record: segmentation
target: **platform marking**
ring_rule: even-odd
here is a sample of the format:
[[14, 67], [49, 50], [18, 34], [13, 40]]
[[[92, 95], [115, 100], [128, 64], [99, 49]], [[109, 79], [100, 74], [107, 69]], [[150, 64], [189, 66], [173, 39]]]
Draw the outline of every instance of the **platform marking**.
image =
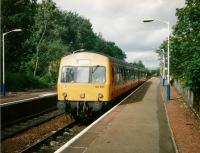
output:
[[146, 82], [144, 83], [136, 89], [125, 98], [119, 103], [107, 112], [105, 113], [101, 116], [95, 121], [92, 123], [87, 127], [71, 139], [65, 144], [57, 150], [53, 153], [61, 153], [74, 142], [78, 139], [84, 134], [91, 128], [100, 121], [108, 114], [121, 104], [123, 102], [127, 99], [133, 94], [141, 88]]
[[57, 95], [57, 93], [46, 93], [48, 94], [44, 94], [30, 98], [18, 100], [17, 101], [9, 102], [1, 104], [0, 105], [1, 107], [8, 106], [13, 104], [17, 104], [31, 101], [32, 100], [36, 100], [41, 98], [50, 96]]
[[0, 104], [0, 106], [6, 106], [14, 104], [22, 103], [27, 101], [36, 100], [34, 99], [39, 99], [39, 97], [35, 97], [31, 98], [25, 99], [15, 101], [2, 104]]
[[57, 94], [54, 92], [50, 93], [47, 93], [39, 95], [38, 97], [43, 97], [55, 95]]

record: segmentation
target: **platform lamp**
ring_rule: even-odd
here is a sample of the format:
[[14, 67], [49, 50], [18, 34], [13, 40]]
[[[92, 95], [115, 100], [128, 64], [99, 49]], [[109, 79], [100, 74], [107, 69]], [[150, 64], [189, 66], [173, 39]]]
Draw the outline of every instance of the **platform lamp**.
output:
[[167, 85], [166, 86], [167, 90], [165, 91], [167, 91], [166, 98], [169, 102], [170, 98], [170, 79], [169, 74], [170, 72], [169, 63], [170, 65], [169, 61], [169, 57], [170, 59], [169, 54], [169, 43], [170, 29], [170, 22], [169, 21], [165, 21], [157, 19], [146, 19], [142, 21], [145, 22], [151, 22], [156, 21], [166, 24], [168, 29], [168, 45], [167, 49], [168, 47], [167, 54], [168, 52], [167, 57], [167, 61], [168, 59], [167, 65], [168, 69], [167, 80]]
[[15, 29], [10, 31], [9, 31], [5, 33], [3, 33], [3, 39], [2, 37], [3, 41], [3, 46], [2, 44], [3, 48], [2, 54], [3, 58], [2, 56], [3, 62], [2, 60], [3, 72], [2, 71], [3, 75], [2, 90], [2, 96], [5, 96], [6, 94], [5, 78], [5, 50], [4, 39], [6, 35], [12, 32], [19, 32], [23, 30], [21, 29]]

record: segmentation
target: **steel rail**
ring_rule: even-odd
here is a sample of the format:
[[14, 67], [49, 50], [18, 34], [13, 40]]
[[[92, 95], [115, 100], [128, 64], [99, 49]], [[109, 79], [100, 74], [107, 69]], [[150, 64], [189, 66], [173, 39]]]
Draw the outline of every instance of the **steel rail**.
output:
[[27, 148], [21, 151], [20, 153], [28, 153], [36, 151], [40, 146], [49, 140], [49, 139], [57, 136], [61, 134], [59, 133], [61, 133], [66, 129], [70, 129], [76, 125], [77, 125], [77, 121], [74, 121], [69, 124], [67, 124], [63, 127], [55, 132], [50, 134], [42, 139], [40, 141], [36, 142]]
[[15, 124], [9, 127], [1, 129], [1, 141], [6, 139], [15, 135], [31, 128], [38, 125], [48, 121], [54, 118], [63, 114], [64, 114], [64, 111], [56, 110], [52, 110], [54, 111], [44, 113], [44, 114], [33, 116], [33, 118], [29, 118], [29, 119]]

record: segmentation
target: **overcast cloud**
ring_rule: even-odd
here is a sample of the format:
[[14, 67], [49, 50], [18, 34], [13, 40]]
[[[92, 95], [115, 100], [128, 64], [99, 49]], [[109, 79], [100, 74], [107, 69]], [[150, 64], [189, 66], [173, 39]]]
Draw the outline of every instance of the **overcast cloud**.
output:
[[184, 0], [72, 0], [53, 0], [57, 5], [60, 9], [70, 11], [76, 12], [80, 15], [90, 20], [93, 26], [93, 30], [97, 33], [101, 33], [104, 39], [108, 41], [113, 41], [126, 53], [128, 62], [132, 62], [142, 60], [146, 67], [151, 68], [155, 68], [159, 66], [159, 62], [157, 59], [157, 55], [154, 50], [159, 47], [163, 40], [167, 38], [167, 27], [165, 24], [157, 22], [147, 23], [143, 23], [142, 20], [148, 18], [154, 18], [167, 21], [170, 21], [171, 27], [176, 23], [176, 19], [175, 14], [176, 8], [180, 8], [184, 6]]

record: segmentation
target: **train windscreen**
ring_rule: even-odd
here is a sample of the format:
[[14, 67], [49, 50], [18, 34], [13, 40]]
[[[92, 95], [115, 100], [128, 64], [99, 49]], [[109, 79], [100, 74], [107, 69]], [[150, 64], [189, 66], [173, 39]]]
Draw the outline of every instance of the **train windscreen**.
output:
[[61, 82], [66, 83], [105, 83], [106, 79], [106, 68], [101, 66], [97, 66], [89, 67], [85, 66], [79, 67], [66, 67], [66, 66], [62, 68], [61, 77]]
[[79, 83], [89, 83], [89, 67], [77, 67], [77, 71], [76, 74], [77, 72], [76, 78], [76, 82]]
[[91, 79], [92, 83], [105, 83], [106, 77], [105, 79], [106, 74], [105, 76], [106, 72], [105, 67], [95, 66], [96, 67], [92, 67], [92, 81]]

